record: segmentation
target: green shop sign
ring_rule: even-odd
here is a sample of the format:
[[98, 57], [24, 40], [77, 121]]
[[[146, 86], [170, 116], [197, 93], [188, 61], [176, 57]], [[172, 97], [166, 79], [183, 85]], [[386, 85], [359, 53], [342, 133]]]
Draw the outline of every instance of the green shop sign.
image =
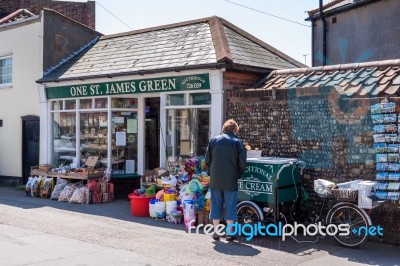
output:
[[133, 80], [112, 82], [107, 82], [88, 84], [74, 85], [54, 87], [50, 87], [46, 88], [46, 93], [47, 99], [70, 98], [113, 95], [126, 94], [148, 93], [157, 92], [165, 92], [180, 91], [195, 90], [210, 89], [209, 74], [198, 74], [196, 75], [191, 75], [172, 77], [166, 77], [150, 79]]

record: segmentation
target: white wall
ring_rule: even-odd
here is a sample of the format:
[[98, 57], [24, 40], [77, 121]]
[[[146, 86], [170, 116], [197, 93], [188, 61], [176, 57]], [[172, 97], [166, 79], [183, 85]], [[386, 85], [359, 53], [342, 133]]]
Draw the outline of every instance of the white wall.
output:
[[21, 117], [27, 115], [40, 115], [40, 110], [38, 89], [38, 85], [35, 81], [42, 77], [43, 45], [42, 47], [43, 26], [39, 20], [31, 24], [23, 24], [17, 27], [14, 26], [10, 27], [0, 26], [0, 56], [12, 54], [13, 66], [12, 72], [13, 76], [12, 87], [0, 89], [0, 117], [3, 121], [3, 127], [0, 127], [0, 176], [22, 176], [22, 124]]

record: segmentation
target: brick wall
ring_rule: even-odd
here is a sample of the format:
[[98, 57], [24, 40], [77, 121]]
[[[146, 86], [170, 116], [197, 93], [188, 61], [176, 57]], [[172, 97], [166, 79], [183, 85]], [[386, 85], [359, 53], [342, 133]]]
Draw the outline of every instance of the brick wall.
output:
[[[303, 178], [305, 187], [310, 196], [309, 213], [316, 211], [322, 202], [313, 190], [313, 180], [320, 178], [327, 179], [336, 182], [343, 182], [357, 179], [374, 180], [376, 171], [374, 163], [375, 153], [373, 149], [373, 126], [370, 116], [370, 105], [380, 101], [380, 99], [342, 97], [337, 94], [335, 89], [328, 87], [324, 88], [304, 88], [288, 90], [259, 90], [255, 91], [235, 90], [227, 91], [226, 117], [235, 119], [240, 127], [239, 135], [244, 142], [263, 151], [263, 156], [287, 157], [298, 158], [307, 164]], [[391, 202], [373, 210], [371, 214], [373, 224], [379, 225], [384, 228], [384, 237], [378, 240], [394, 244], [400, 244], [400, 214], [398, 202]]]
[[231, 90], [238, 90], [247, 88], [251, 87], [263, 77], [266, 75], [264, 74], [254, 74], [236, 71], [227, 71], [225, 72], [224, 73], [224, 90], [228, 91]]
[[17, 10], [23, 8], [28, 10], [36, 15], [40, 14], [41, 9], [46, 8], [52, 9], [95, 30], [95, 1], [81, 2], [55, 1], [49, 0], [16, 0], [10, 1], [6, 1], [0, 1], [0, 18], [4, 17]]

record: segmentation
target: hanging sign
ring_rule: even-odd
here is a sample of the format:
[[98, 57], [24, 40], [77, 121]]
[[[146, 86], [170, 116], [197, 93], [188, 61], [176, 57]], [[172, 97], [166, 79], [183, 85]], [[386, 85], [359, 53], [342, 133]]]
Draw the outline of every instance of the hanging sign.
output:
[[172, 77], [166, 77], [150, 79], [134, 80], [86, 84], [81, 84], [46, 88], [46, 93], [47, 99], [72, 98], [98, 96], [133, 94], [143, 93], [162, 92], [184, 91], [193, 90], [197, 90], [210, 89], [209, 74], [197, 74], [195, 75], [191, 75]]

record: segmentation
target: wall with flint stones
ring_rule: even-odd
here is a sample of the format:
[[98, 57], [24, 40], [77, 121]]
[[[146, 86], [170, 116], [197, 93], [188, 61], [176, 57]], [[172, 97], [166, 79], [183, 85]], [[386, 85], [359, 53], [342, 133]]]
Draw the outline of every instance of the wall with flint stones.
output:
[[[234, 118], [240, 126], [239, 134], [245, 144], [249, 144], [253, 148], [258, 148], [262, 150], [262, 156], [287, 157], [297, 158], [307, 163], [302, 180], [309, 195], [309, 216], [313, 211], [318, 210], [322, 202], [313, 190], [313, 181], [319, 177], [337, 182], [344, 182], [357, 179], [370, 180], [375, 180], [375, 153], [373, 149], [373, 126], [370, 115], [370, 106], [383, 99], [357, 96], [350, 97], [340, 96], [333, 87], [266, 90], [261, 89], [253, 90], [247, 90], [243, 87], [235, 90], [226, 89], [226, 118]], [[399, 202], [391, 202], [373, 210], [370, 214], [374, 225], [380, 225], [384, 230], [384, 236], [374, 240], [395, 244], [400, 244], [400, 215]], [[229, 81], [225, 80], [225, 84], [232, 82], [233, 76]], [[236, 82], [240, 82], [239, 75]]]

